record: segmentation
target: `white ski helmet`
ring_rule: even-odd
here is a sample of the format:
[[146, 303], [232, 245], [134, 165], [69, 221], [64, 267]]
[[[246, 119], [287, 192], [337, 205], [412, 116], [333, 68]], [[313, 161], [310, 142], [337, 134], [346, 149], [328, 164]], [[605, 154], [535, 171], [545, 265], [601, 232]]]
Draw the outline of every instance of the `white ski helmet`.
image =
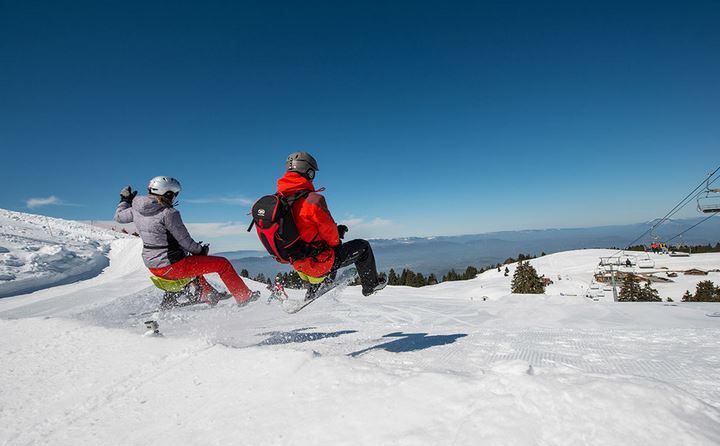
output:
[[[181, 190], [181, 184], [177, 179], [167, 176], [158, 176], [151, 179], [148, 185], [148, 193], [155, 195], [164, 196], [168, 198], [173, 198], [179, 194]], [[172, 197], [169, 195], [172, 194]]]

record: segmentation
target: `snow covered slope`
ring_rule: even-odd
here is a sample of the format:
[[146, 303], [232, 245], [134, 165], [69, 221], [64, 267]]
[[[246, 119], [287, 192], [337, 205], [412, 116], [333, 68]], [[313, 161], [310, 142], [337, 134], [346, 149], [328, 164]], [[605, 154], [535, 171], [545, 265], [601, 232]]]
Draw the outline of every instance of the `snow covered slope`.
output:
[[0, 298], [27, 293], [52, 286], [74, 282], [96, 276], [108, 265], [107, 254], [113, 241], [123, 238], [122, 234], [104, 230], [80, 223], [59, 219], [4, 210], [0, 208]]
[[[226, 300], [214, 308], [199, 306], [145, 315], [131, 314], [156, 309], [161, 294], [148, 282], [135, 239], [112, 241], [108, 268], [95, 278], [0, 300], [0, 444], [74, 444], [405, 445], [718, 445], [720, 440], [720, 318], [705, 316], [720, 311], [718, 304], [614, 303], [608, 293], [597, 302], [584, 296], [603, 250], [572, 251], [533, 260], [538, 271], [555, 281], [545, 296], [509, 295], [510, 278], [491, 270], [472, 280], [422, 288], [392, 287], [366, 299], [355, 286], [324, 297], [296, 315], [287, 315], [276, 302], [268, 303], [264, 285], [248, 281], [250, 287], [264, 292], [262, 299], [243, 309]], [[720, 254], [685, 258], [657, 258], [656, 267], [714, 269], [720, 262]], [[678, 275], [674, 283], [656, 284], [663, 296], [676, 298], [700, 280], [720, 281], [715, 272], [703, 277]], [[143, 337], [145, 319], [157, 319], [164, 337]]]

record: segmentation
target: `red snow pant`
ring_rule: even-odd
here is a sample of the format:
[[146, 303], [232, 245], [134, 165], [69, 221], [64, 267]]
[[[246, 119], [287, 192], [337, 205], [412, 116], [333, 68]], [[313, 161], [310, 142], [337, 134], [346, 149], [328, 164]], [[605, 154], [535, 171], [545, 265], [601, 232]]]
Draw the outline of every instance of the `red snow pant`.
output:
[[210, 284], [204, 279], [203, 274], [218, 273], [221, 279], [235, 299], [240, 304], [246, 302], [250, 297], [251, 291], [237, 274], [229, 261], [225, 257], [211, 256], [190, 256], [168, 266], [159, 268], [148, 268], [153, 275], [163, 278], [172, 280], [193, 277], [198, 277], [201, 288], [201, 295], [204, 299], [206, 295], [214, 290]]

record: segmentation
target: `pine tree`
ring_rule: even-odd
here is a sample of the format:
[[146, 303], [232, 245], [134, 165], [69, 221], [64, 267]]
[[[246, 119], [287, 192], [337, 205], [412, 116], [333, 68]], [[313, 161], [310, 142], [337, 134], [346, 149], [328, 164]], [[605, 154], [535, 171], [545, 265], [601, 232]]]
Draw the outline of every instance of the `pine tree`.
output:
[[287, 276], [286, 282], [286, 286], [296, 289], [302, 289], [306, 286], [304, 286], [304, 282], [300, 278], [297, 272], [293, 270], [293, 271], [289, 272]]
[[686, 290], [682, 297], [682, 302], [692, 302], [694, 301], [694, 297], [693, 294], [691, 294], [689, 290]]
[[454, 270], [455, 269], [451, 269], [444, 277], [443, 275], [443, 282], [448, 281], [455, 281], [459, 280], [460, 277], [459, 276]]
[[432, 273], [428, 276], [427, 280], [427, 284], [430, 285], [434, 285], [438, 283], [438, 281], [434, 273]]
[[630, 302], [637, 301], [641, 297], [642, 291], [641, 286], [637, 283], [636, 276], [631, 274], [627, 274], [623, 279], [623, 283], [622, 283], [618, 298], [618, 301], [625, 302]]
[[400, 282], [398, 277], [394, 269], [390, 269], [389, 273], [388, 274], [388, 285], [400, 285]]
[[408, 269], [404, 268], [401, 273], [399, 279], [399, 285], [407, 285], [408, 277], [408, 276], [410, 272]]
[[478, 269], [473, 266], [468, 266], [464, 274], [463, 275], [463, 279], [466, 280], [475, 279], [478, 274]]
[[663, 300], [659, 296], [658, 291], [651, 287], [649, 280], [641, 290], [639, 296], [638, 301], [649, 302], [659, 302]]
[[543, 294], [545, 290], [543, 280], [539, 277], [535, 268], [526, 261], [524, 262], [519, 262], [518, 264], [511, 283], [511, 289], [512, 293], [521, 294]]
[[416, 274], [412, 271], [408, 269], [404, 269], [401, 275], [401, 285], [408, 286], [414, 286], [414, 285], [416, 278]]
[[257, 277], [254, 279], [255, 281], [263, 283], [266, 282], [266, 279], [263, 273], [259, 273]]
[[247, 269], [242, 269], [240, 273], [240, 276], [244, 278], [249, 278], [249, 273]]
[[716, 287], [712, 281], [706, 280], [707, 281], [702, 281], [697, 284], [696, 291], [693, 301], [698, 302], [720, 302], [720, 289]]

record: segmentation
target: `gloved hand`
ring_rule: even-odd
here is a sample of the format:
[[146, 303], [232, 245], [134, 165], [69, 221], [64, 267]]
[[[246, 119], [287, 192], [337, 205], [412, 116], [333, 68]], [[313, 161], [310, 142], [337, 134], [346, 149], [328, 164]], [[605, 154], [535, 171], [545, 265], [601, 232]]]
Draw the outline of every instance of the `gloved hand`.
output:
[[339, 234], [339, 238], [342, 239], [344, 238], [345, 233], [349, 230], [347, 226], [343, 225], [337, 225], [337, 229]]
[[131, 187], [127, 186], [121, 190], [120, 193], [120, 202], [124, 202], [131, 203], [137, 194], [137, 191], [133, 191]]
[[202, 244], [202, 240], [201, 242], [198, 242], [202, 245], [201, 252], [196, 255], [207, 256], [209, 252], [209, 244]]

